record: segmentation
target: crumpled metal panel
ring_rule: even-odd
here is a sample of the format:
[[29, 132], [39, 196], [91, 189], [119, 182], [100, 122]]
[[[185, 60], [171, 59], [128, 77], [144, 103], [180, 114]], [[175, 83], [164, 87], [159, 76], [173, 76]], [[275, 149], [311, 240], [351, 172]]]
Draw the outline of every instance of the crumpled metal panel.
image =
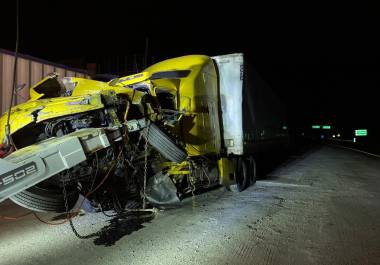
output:
[[[101, 97], [98, 93], [93, 95], [72, 97], [64, 97], [48, 99], [44, 99], [33, 101], [29, 101], [16, 106], [11, 109], [10, 126], [12, 134], [34, 121], [38, 122], [66, 115], [76, 114], [103, 108], [104, 106], [101, 100]], [[7, 115], [3, 115], [0, 119], [0, 144], [5, 140], [5, 127], [7, 119]]]
[[18, 150], [14, 152], [5, 158], [0, 160], [0, 202], [10, 197], [15, 194], [24, 190], [58, 173], [71, 168], [86, 160], [86, 153], [90, 153], [111, 146], [104, 130], [100, 128], [86, 128], [58, 138], [52, 138]]

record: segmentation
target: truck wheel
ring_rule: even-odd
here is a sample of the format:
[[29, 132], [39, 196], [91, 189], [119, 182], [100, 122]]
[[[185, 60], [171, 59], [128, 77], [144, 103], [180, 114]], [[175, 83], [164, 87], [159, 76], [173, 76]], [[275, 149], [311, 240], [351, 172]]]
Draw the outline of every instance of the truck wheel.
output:
[[246, 161], [248, 166], [248, 172], [250, 181], [250, 185], [254, 185], [256, 181], [256, 163], [255, 159], [251, 156], [249, 157], [248, 157]]
[[149, 126], [142, 131], [143, 134], [147, 139], [150, 144], [167, 159], [173, 162], [179, 163], [183, 161], [187, 158], [187, 154], [181, 149], [172, 141], [168, 135], [167, 135], [154, 124], [152, 122]]
[[[34, 186], [30, 188], [15, 195], [10, 198], [13, 202], [23, 207], [34, 211], [43, 212], [49, 212], [62, 213], [66, 212], [64, 197], [61, 189], [52, 190], [50, 189], [44, 189], [37, 186]], [[79, 192], [76, 190], [69, 190], [67, 187], [67, 197], [68, 209], [70, 210], [73, 208], [79, 197]]]
[[249, 184], [249, 175], [247, 165], [244, 159], [243, 158], [239, 158], [237, 163], [236, 174], [235, 173], [236, 178], [236, 182], [238, 191], [240, 192], [247, 188]]

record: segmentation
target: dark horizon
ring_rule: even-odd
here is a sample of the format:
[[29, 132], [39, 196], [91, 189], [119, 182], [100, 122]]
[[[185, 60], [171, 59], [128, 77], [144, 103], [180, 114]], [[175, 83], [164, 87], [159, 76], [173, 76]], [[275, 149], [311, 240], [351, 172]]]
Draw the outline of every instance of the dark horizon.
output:
[[[207, 6], [197, 2], [182, 4], [174, 2], [159, 2], [149, 1], [141, 5], [136, 2], [120, 4], [66, 1], [63, 6], [55, 6], [43, 1], [38, 2], [20, 1], [20, 52], [47, 60], [72, 66], [79, 61], [84, 64], [97, 61], [101, 58], [112, 58], [118, 60], [134, 54], [144, 54], [145, 40], [149, 38], [149, 60], [159, 61], [168, 58], [189, 54], [205, 54], [210, 56], [229, 53], [244, 52], [251, 58], [258, 72], [286, 104], [291, 124], [301, 127], [316, 123], [329, 123], [335, 126], [354, 126], [379, 127], [373, 117], [377, 110], [375, 100], [380, 85], [379, 42], [375, 35], [379, 21], [374, 8], [365, 4], [308, 4], [293, 3], [249, 5], [242, 1], [227, 5]], [[10, 11], [0, 19], [2, 23], [7, 25], [1, 37], [1, 48], [13, 50], [15, 39], [15, 4], [9, 4], [3, 8]]]

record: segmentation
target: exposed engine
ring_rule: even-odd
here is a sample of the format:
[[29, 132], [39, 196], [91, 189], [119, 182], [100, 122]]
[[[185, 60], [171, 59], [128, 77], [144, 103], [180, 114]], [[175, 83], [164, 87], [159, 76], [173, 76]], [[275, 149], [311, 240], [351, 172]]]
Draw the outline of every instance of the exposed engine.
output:
[[[92, 207], [100, 210], [111, 209], [122, 211], [130, 200], [144, 204], [165, 205], [179, 202], [181, 198], [194, 193], [197, 189], [208, 188], [219, 183], [218, 161], [221, 148], [219, 127], [217, 115], [218, 103], [215, 99], [216, 95], [216, 76], [213, 72], [214, 65], [211, 59], [204, 57], [189, 57], [190, 70], [154, 70], [112, 80], [108, 83], [78, 78], [64, 78], [62, 82], [55, 74], [50, 75], [30, 89], [31, 100], [17, 106], [11, 114], [11, 146], [15, 149], [27, 150], [26, 154], [44, 152], [44, 169], [49, 175], [36, 182], [31, 181], [29, 186], [19, 186], [20, 192], [9, 193], [8, 197], [23, 207], [38, 211], [65, 212], [73, 208], [81, 195], [90, 201]], [[17, 176], [11, 175], [12, 181], [8, 181], [8, 176], [0, 174], [3, 190], [8, 185], [17, 185]], [[7, 172], [28, 169], [13, 162]], [[8, 156], [12, 149], [6, 152], [1, 150], [3, 157]], [[0, 137], [3, 142], [6, 136], [0, 129]], [[57, 158], [49, 160], [49, 151]], [[33, 164], [33, 170], [38, 167], [38, 161]], [[197, 66], [200, 62], [204, 64], [205, 69]], [[182, 79], [187, 88], [182, 90]], [[62, 143], [67, 143], [68, 153]], [[54, 168], [54, 162], [60, 165]]]

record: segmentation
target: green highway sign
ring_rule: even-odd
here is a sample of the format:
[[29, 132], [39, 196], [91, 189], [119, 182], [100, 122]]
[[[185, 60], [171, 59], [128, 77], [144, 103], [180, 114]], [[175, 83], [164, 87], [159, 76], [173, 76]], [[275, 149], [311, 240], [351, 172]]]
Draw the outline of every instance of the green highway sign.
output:
[[367, 136], [367, 129], [357, 129], [359, 130], [355, 130], [355, 136]]
[[321, 126], [319, 125], [312, 125], [312, 129], [320, 129]]
[[331, 126], [329, 125], [324, 125], [323, 124], [322, 129], [331, 129]]

